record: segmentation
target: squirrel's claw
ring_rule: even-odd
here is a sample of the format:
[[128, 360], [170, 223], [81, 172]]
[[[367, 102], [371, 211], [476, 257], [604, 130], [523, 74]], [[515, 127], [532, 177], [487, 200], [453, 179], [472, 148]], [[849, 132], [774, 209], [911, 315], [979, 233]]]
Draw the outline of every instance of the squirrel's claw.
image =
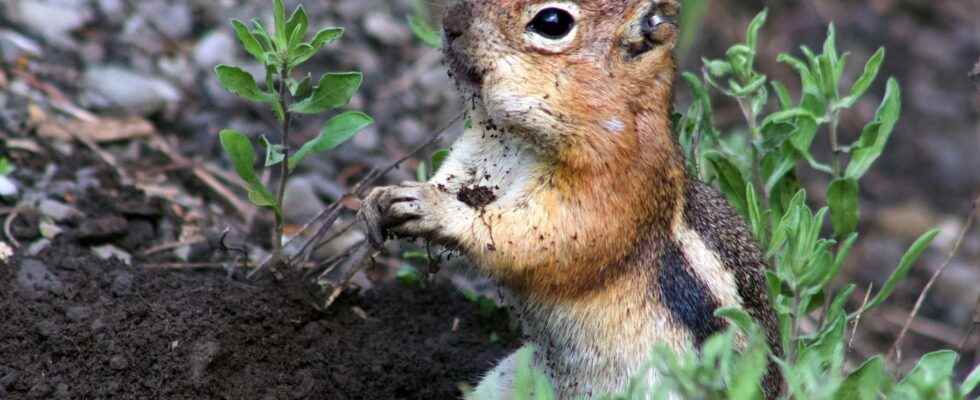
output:
[[364, 202], [360, 212], [360, 216], [365, 224], [369, 241], [376, 248], [380, 248], [388, 236], [392, 228], [396, 228], [405, 223], [421, 217], [418, 192], [420, 185], [416, 183], [382, 187], [373, 189]]

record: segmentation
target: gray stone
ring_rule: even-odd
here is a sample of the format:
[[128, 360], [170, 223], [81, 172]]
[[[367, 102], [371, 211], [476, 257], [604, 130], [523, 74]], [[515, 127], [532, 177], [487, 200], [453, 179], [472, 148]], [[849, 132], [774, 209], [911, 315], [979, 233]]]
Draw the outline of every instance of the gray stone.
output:
[[51, 243], [50, 239], [42, 238], [30, 244], [27, 251], [29, 256], [36, 256], [49, 247]]
[[150, 114], [167, 106], [180, 102], [182, 97], [181, 93], [176, 87], [166, 80], [133, 71], [123, 67], [115, 66], [99, 66], [87, 70], [84, 77], [84, 85], [90, 92], [102, 98], [111, 106], [142, 114]]
[[11, 198], [17, 196], [19, 192], [18, 186], [16, 182], [7, 176], [3, 175], [0, 175], [0, 197]]
[[48, 293], [57, 294], [61, 294], [64, 290], [64, 286], [62, 282], [56, 275], [52, 274], [46, 265], [35, 259], [24, 259], [21, 263], [17, 276], [18, 285], [22, 288], [27, 296], [32, 299], [37, 299], [43, 297]]
[[65, 314], [67, 319], [76, 322], [88, 319], [92, 315], [92, 311], [91, 307], [85, 306], [72, 306], [67, 308]]
[[115, 277], [112, 283], [111, 290], [114, 296], [121, 297], [127, 295], [131, 292], [132, 288], [132, 279], [133, 279], [131, 274], [123, 271], [118, 273]]
[[368, 35], [382, 43], [390, 46], [394, 46], [406, 43], [412, 38], [412, 33], [404, 22], [396, 20], [387, 12], [372, 12], [365, 17], [364, 24], [364, 28]]
[[55, 221], [61, 222], [82, 216], [81, 212], [75, 208], [58, 201], [48, 199], [44, 199], [39, 204], [38, 209], [42, 215], [48, 216]]
[[193, 59], [199, 68], [210, 70], [216, 65], [220, 63], [227, 63], [232, 62], [235, 58], [237, 46], [235, 38], [228, 32], [224, 30], [214, 30], [199, 41], [193, 52]]
[[103, 246], [93, 247], [92, 250], [99, 258], [106, 259], [116, 258], [123, 262], [127, 265], [131, 265], [132, 261], [132, 255], [129, 253], [113, 245], [105, 245]]
[[306, 177], [297, 177], [290, 180], [287, 184], [282, 208], [286, 221], [293, 223], [304, 223], [312, 219], [325, 207], [325, 203], [318, 197], [315, 191], [315, 186], [311, 179]]
[[124, 357], [120, 355], [117, 355], [110, 358], [109, 363], [111, 369], [116, 370], [122, 370], [127, 368], [129, 364], [128, 365], [128, 360]]
[[18, 59], [25, 56], [38, 58], [43, 57], [43, 49], [37, 42], [15, 31], [4, 29], [0, 29], [0, 54], [7, 63], [11, 64], [15, 63]]
[[70, 36], [71, 32], [81, 27], [92, 20], [93, 16], [92, 10], [88, 7], [88, 0], [30, 0], [28, 1], [15, 1], [7, 7], [12, 8], [14, 19], [20, 22], [33, 31], [37, 32], [48, 41], [59, 46], [70, 47], [74, 46], [74, 41]]

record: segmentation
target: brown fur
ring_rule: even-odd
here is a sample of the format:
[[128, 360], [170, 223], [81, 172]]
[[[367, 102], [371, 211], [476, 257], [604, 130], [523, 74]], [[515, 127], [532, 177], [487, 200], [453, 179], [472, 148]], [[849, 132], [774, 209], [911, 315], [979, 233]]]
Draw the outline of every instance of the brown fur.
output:
[[[664, 23], [651, 27], [643, 22], [655, 14], [660, 22], [677, 17], [678, 3], [674, 0], [588, 0], [550, 3], [539, 0], [468, 0], [449, 7], [445, 25], [447, 62], [463, 93], [470, 99], [474, 128], [461, 137], [433, 181], [377, 189], [368, 199], [365, 214], [372, 225], [401, 236], [421, 236], [459, 248], [484, 272], [512, 290], [528, 340], [541, 348], [536, 361], [555, 381], [561, 396], [588, 395], [622, 389], [628, 377], [644, 364], [655, 343], [662, 342], [678, 350], [692, 349], [725, 325], [710, 314], [719, 306], [743, 305], [776, 338], [774, 319], [766, 298], [761, 257], [743, 224], [711, 188], [688, 180], [681, 152], [671, 132], [670, 115], [675, 66], [672, 53], [677, 25]], [[576, 30], [568, 42], [541, 42], [525, 29], [536, 8], [547, 3], [570, 8], [576, 15]], [[458, 201], [457, 192], [476, 187], [493, 190], [495, 201], [475, 208]], [[765, 383], [770, 396], [778, 391], [778, 375], [771, 375]]]

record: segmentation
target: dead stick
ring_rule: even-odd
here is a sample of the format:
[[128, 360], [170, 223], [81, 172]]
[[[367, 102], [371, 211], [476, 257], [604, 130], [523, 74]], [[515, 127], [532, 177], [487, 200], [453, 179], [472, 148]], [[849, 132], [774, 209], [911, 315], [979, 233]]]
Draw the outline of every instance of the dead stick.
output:
[[888, 353], [888, 358], [900, 362], [900, 358], [898, 351], [904, 338], [907, 333], [912, 322], [919, 311], [923, 303], [925, 298], [937, 280], [944, 272], [958, 252], [959, 248], [974, 222], [977, 210], [980, 205], [980, 196], [973, 203], [967, 220], [960, 232], [952, 249], [938, 270], [934, 273], [921, 292], [914, 306], [912, 311], [907, 318], [897, 338], [891, 347]]
[[[327, 230], [331, 227], [340, 213], [342, 204], [338, 200], [322, 211], [302, 228], [284, 247], [288, 247], [294, 240], [298, 240], [315, 226], [320, 225], [320, 227], [314, 235], [307, 239], [296, 256], [291, 259], [286, 260], [287, 264], [294, 264], [298, 260], [304, 262], [308, 260], [310, 247], [326, 234]], [[444, 133], [463, 117], [464, 113], [460, 112], [448, 123], [434, 134], [431, 138], [411, 152], [383, 169], [374, 169], [359, 182], [355, 186], [346, 196], [363, 197], [365, 190], [376, 183], [379, 179], [398, 167], [404, 162], [438, 141]], [[251, 277], [273, 264], [281, 262], [283, 257], [281, 253], [272, 256], [247, 276]]]

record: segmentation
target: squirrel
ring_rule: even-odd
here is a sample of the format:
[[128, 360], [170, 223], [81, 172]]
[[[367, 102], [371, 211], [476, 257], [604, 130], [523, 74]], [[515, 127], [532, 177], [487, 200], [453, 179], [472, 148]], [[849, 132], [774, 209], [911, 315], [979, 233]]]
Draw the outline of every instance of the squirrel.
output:
[[[678, 39], [678, 0], [458, 0], [447, 6], [443, 24], [444, 52], [449, 71], [467, 102], [470, 124], [452, 146], [442, 166], [429, 181], [374, 188], [361, 208], [374, 244], [389, 236], [420, 237], [459, 250], [475, 264], [475, 268], [507, 288], [527, 342], [535, 347], [534, 365], [549, 376], [560, 399], [620, 393], [644, 366], [658, 343], [678, 351], [697, 350], [710, 336], [727, 328], [726, 321], [713, 315], [718, 307], [737, 306], [747, 311], [763, 328], [773, 353], [781, 354], [777, 322], [767, 297], [763, 257], [748, 228], [717, 190], [689, 176], [682, 151], [672, 132], [671, 116], [676, 65], [672, 51]], [[476, 389], [505, 397], [513, 384], [516, 356], [512, 355], [501, 362]], [[772, 364], [761, 385], [768, 398], [777, 397], [783, 383]]]

